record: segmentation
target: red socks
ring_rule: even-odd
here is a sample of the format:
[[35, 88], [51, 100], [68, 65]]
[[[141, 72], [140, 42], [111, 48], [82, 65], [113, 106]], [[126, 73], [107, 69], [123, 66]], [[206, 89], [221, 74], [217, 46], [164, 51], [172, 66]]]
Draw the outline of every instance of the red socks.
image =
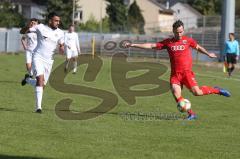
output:
[[203, 95], [214, 94], [219, 94], [219, 89], [218, 89], [211, 87], [207, 86], [203, 86], [199, 88], [202, 90], [203, 94]]
[[185, 99], [181, 96], [182, 97], [177, 98], [176, 101], [177, 103]]
[[196, 114], [191, 110], [193, 109], [191, 109], [186, 112], [190, 115]]

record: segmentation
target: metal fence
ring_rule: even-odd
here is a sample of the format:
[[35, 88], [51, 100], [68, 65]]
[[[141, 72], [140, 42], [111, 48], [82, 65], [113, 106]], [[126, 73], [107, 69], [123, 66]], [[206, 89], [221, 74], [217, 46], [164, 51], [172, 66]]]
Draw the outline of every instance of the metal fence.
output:
[[19, 29], [12, 29], [10, 30], [0, 30], [0, 52], [8, 52], [6, 53], [13, 52], [17, 52], [23, 50], [20, 44], [20, 39], [21, 37], [19, 33]]
[[[129, 56], [150, 57], [158, 58], [161, 57], [168, 57], [166, 51], [144, 50], [132, 48], [128, 49], [122, 48], [121, 45], [124, 40], [128, 40], [132, 42], [140, 43], [151, 42], [156, 42], [168, 37], [173, 34], [169, 32], [159, 32], [154, 34], [144, 35], [124, 34], [88, 33], [82, 32], [78, 32], [79, 36], [81, 48], [82, 53], [92, 53], [92, 40], [95, 39], [95, 50], [96, 54], [105, 55], [109, 55], [113, 54], [117, 52], [126, 52]], [[221, 21], [221, 17], [203, 17], [205, 18], [198, 19], [198, 23], [197, 28], [188, 28], [184, 31], [188, 36], [192, 37], [200, 44], [209, 50], [214, 52], [219, 53], [220, 48], [221, 44], [221, 26], [220, 28]], [[0, 52], [16, 52], [23, 51], [23, 49], [20, 41], [21, 37], [19, 33], [19, 29], [13, 29], [9, 30], [0, 30]], [[240, 27], [236, 26], [236, 37], [239, 41], [240, 37]], [[200, 60], [207, 60], [199, 56]]]

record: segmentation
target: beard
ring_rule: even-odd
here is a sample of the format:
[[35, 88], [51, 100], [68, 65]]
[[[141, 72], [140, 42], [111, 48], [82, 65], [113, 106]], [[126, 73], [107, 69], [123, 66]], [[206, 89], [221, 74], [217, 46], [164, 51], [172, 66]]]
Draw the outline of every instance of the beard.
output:
[[54, 30], [55, 30], [59, 27], [56, 26], [49, 26]]

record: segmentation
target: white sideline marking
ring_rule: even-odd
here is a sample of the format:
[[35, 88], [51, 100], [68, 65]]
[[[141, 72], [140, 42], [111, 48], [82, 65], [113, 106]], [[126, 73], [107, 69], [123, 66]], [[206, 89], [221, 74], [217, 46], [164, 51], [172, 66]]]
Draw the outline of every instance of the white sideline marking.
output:
[[236, 78], [232, 78], [231, 76], [231, 78], [225, 77], [214, 76], [201, 74], [197, 73], [195, 73], [196, 75], [206, 77], [215, 78], [225, 80], [231, 80], [236, 81], [240, 81], [240, 79]]

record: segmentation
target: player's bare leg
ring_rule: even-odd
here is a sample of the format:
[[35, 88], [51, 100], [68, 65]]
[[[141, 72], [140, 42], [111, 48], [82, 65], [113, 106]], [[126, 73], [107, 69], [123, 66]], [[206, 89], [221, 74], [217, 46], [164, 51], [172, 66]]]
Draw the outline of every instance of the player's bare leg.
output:
[[197, 96], [201, 96], [204, 95], [203, 92], [199, 87], [200, 86], [196, 86], [192, 87], [191, 91], [193, 95]]
[[32, 68], [32, 64], [30, 63], [26, 63], [26, 68], [31, 78], [33, 75]]
[[217, 94], [222, 95], [226, 97], [230, 97], [231, 96], [230, 92], [224, 89], [218, 87], [204, 86], [198, 87], [200, 86], [195, 86], [193, 87], [192, 87], [190, 91], [194, 94], [192, 95], [199, 96], [200, 96], [212, 94]]
[[67, 72], [69, 67], [69, 64], [71, 59], [66, 58], [65, 65], [64, 72]]
[[32, 78], [33, 74], [32, 69], [32, 64], [30, 63], [26, 63], [26, 68], [28, 72], [28, 74], [25, 74], [25, 75], [22, 81], [21, 82], [22, 87], [23, 86], [27, 84], [28, 83], [27, 80], [28, 78]]
[[228, 76], [231, 77], [232, 72], [234, 69], [234, 65], [231, 63], [228, 64], [228, 70], [227, 68], [228, 74]]
[[43, 94], [44, 82], [44, 75], [40, 75], [36, 77], [37, 82], [36, 85], [35, 90], [36, 106], [36, 111], [37, 113], [41, 113], [42, 111], [42, 98]]
[[171, 86], [171, 90], [174, 97], [177, 103], [179, 99], [180, 101], [182, 97], [181, 94], [181, 86], [180, 86], [176, 84], [172, 84]]
[[233, 72], [235, 68], [235, 64], [233, 63], [229, 63], [228, 68], [228, 74], [230, 78], [232, 74], [232, 72]]
[[[172, 84], [171, 86], [171, 90], [174, 97], [177, 103], [178, 103], [184, 100], [184, 99], [181, 94], [181, 90], [182, 90], [181, 86], [177, 84]], [[196, 119], [196, 114], [191, 110], [193, 109], [191, 109], [187, 111], [188, 115], [188, 118], [186, 119], [191, 120]]]
[[231, 73], [232, 75], [232, 71], [233, 72], [235, 68], [235, 64], [232, 64]]
[[77, 59], [78, 57], [77, 56], [72, 58], [73, 62], [73, 74], [76, 74], [77, 70]]

